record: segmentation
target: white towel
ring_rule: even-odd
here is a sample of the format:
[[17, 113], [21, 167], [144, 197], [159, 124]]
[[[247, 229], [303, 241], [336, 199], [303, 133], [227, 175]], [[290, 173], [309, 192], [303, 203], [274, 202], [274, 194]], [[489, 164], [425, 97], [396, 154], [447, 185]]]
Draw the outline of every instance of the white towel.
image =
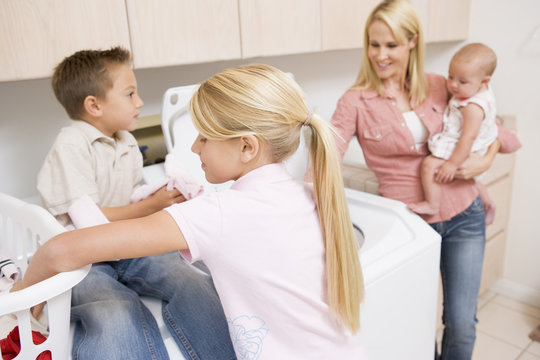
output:
[[5, 291], [11, 288], [14, 283], [18, 280], [20, 274], [19, 270], [16, 266], [11, 259], [7, 258], [0, 254], [0, 291]]
[[165, 172], [167, 179], [159, 183], [142, 185], [134, 191], [131, 197], [131, 202], [136, 202], [144, 199], [150, 196], [165, 185], [167, 185], [168, 192], [174, 188], [178, 189], [187, 200], [191, 199], [202, 194], [204, 190], [203, 186], [194, 181], [181, 166], [180, 163], [173, 154], [167, 154], [165, 161]]

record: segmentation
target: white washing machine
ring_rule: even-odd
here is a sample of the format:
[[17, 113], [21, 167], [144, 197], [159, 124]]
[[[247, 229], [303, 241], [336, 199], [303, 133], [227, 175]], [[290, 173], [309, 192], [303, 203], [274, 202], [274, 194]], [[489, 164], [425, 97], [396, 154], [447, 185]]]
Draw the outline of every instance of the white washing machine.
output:
[[[403, 203], [347, 188], [346, 192], [352, 221], [363, 235], [364, 240], [359, 252], [365, 280], [365, 299], [361, 306], [361, 328], [360, 335], [369, 360], [430, 360], [434, 358], [440, 249], [440, 236], [418, 216], [409, 211]], [[164, 95], [162, 111], [162, 125], [167, 149], [182, 161], [182, 166], [209, 191], [217, 191], [231, 184], [214, 185], [207, 182], [198, 157], [189, 150], [197, 134], [189, 115], [188, 106], [190, 98], [198, 85], [170, 88]], [[161, 303], [155, 300], [144, 299], [157, 320], [172, 360], [183, 358], [161, 318]], [[302, 143], [298, 151], [286, 164], [293, 177], [302, 179], [306, 169], [307, 149]], [[144, 171], [144, 177], [148, 184], [165, 177], [162, 165], [147, 166]]]

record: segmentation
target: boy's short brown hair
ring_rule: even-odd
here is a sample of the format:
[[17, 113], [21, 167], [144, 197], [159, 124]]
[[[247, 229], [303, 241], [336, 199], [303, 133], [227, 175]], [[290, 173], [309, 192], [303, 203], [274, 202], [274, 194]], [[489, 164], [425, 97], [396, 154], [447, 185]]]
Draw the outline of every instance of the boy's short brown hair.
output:
[[51, 81], [53, 90], [57, 99], [62, 105], [71, 119], [80, 119], [84, 113], [84, 99], [90, 95], [100, 98], [105, 98], [107, 91], [113, 86], [113, 80], [110, 75], [110, 69], [112, 65], [131, 64], [131, 55], [129, 51], [121, 47], [114, 47], [107, 50], [81, 50], [67, 57], [58, 64], [55, 69]]

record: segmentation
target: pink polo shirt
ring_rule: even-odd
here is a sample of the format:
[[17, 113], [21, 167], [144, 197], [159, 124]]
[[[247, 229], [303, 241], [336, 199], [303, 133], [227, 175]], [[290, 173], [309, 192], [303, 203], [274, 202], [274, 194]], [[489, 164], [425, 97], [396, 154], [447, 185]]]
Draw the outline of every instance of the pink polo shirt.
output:
[[210, 269], [227, 318], [233, 343], [239, 359], [363, 359], [358, 338], [350, 335], [331, 319], [326, 299], [325, 251], [311, 187], [295, 180], [287, 171], [283, 164], [269, 164], [252, 171], [235, 182], [230, 189], [201, 196], [166, 209], [178, 224], [188, 244], [193, 260], [202, 259]]
[[[350, 89], [339, 100], [331, 122], [343, 138], [336, 141], [342, 158], [353, 136], [356, 136], [362, 148], [366, 164], [375, 174], [379, 182], [379, 191], [381, 195], [402, 201], [407, 204], [421, 201], [424, 199], [420, 176], [421, 161], [430, 153], [425, 143], [417, 150], [413, 136], [407, 125], [403, 116], [393, 98], [381, 98], [375, 90], [358, 90]], [[427, 129], [429, 137], [442, 131], [443, 123], [443, 114], [449, 98], [444, 77], [436, 74], [427, 74], [429, 89], [428, 98], [414, 110]], [[478, 195], [473, 180], [456, 180], [443, 186], [440, 211], [436, 215], [423, 217], [428, 223], [432, 223], [449, 220], [467, 208]], [[501, 143], [501, 152], [512, 152], [517, 150], [521, 145], [518, 139], [509, 131], [499, 126], [499, 134], [498, 138]]]

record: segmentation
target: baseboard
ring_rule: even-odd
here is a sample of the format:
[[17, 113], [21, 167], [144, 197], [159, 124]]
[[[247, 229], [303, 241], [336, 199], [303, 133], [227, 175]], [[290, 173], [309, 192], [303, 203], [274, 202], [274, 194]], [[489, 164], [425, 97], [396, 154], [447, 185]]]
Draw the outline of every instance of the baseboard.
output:
[[490, 290], [502, 295], [509, 297], [514, 299], [531, 305], [536, 307], [540, 307], [540, 290], [533, 288], [527, 286], [507, 279], [502, 278], [496, 281], [494, 285], [490, 289]]

